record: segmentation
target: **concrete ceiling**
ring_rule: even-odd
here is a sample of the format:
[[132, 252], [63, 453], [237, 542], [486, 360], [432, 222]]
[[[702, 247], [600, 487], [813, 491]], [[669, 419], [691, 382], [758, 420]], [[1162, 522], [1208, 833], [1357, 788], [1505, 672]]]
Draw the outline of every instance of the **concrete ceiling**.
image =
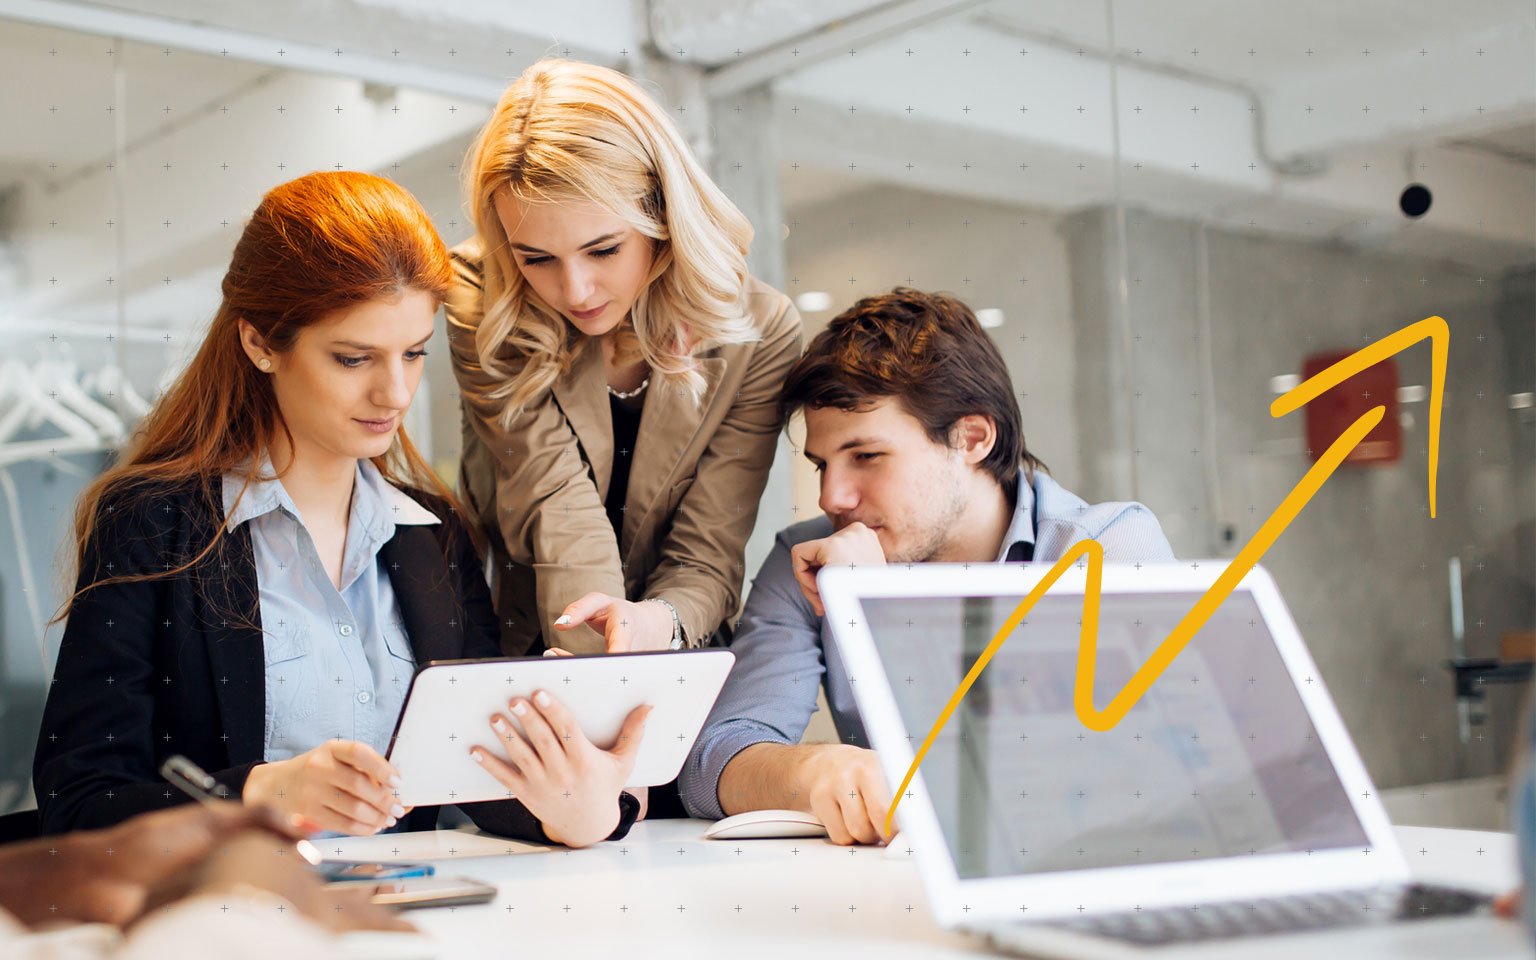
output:
[[[775, 92], [783, 197], [791, 207], [889, 183], [1058, 211], [1114, 201], [1247, 229], [1374, 243], [1390, 250], [1498, 266], [1532, 261], [1536, 243], [1536, 11], [1527, 0], [1466, 0], [1453, 6], [1365, 0], [1343, 5], [1325, 0], [1117, 0], [1112, 44], [1102, 4], [1076, 0], [647, 0], [585, 0], [567, 5], [510, 0], [267, 0], [0, 0], [0, 83], [14, 95], [0, 109], [8, 128], [28, 134], [0, 139], [0, 190], [23, 183], [48, 197], [51, 250], [96, 250], [62, 221], [96, 222], [109, 203], [115, 126], [114, 58], [124, 60], [131, 187], [145, 203], [128, 249], [139, 286], [203, 268], [226, 251], [223, 228], [288, 171], [335, 164], [383, 170], [451, 142], [454, 154], [509, 78], [544, 54], [568, 55], [643, 73], [666, 59], [728, 105], [732, 90], [766, 81]], [[1395, 198], [1409, 176], [1429, 182], [1438, 199], [1430, 215], [1405, 231]], [[188, 205], [155, 187], [168, 179], [217, 199]], [[94, 286], [68, 291], [59, 277], [50, 303], [84, 302], [101, 296]], [[382, 121], [401, 103], [419, 112], [401, 134]], [[1110, 61], [1117, 63], [1119, 113], [1111, 109]], [[299, 102], [318, 114], [296, 119], [278, 109]], [[456, 175], [451, 161], [434, 160], [447, 185]], [[112, 34], [128, 38], [121, 54], [108, 54]]]
[[[1117, 46], [1129, 59], [1176, 65], [1270, 90], [1322, 69], [1356, 66], [1372, 58], [1426, 49], [1426, 56], [1444, 51], [1446, 40], [1466, 34], [1501, 30], [1530, 5], [1506, 0], [1461, 0], [1454, 4], [1406, 4], [1396, 0], [1284, 0], [1182, 0], [1172, 3], [1149, 0], [1120, 0], [1114, 7]], [[976, 11], [975, 18], [998, 28], [1057, 39], [1064, 44], [1098, 48], [1107, 45], [1105, 4], [1078, 0], [997, 0]]]
[[[1375, 244], [1398, 252], [1504, 266], [1536, 260], [1536, 182], [1525, 159], [1536, 110], [1536, 10], [1523, 3], [1485, 0], [1452, 10], [1421, 9], [1393, 18], [1384, 2], [1350, 6], [1347, 15], [1313, 0], [1280, 6], [1253, 0], [1222, 3], [1188, 0], [1170, 17], [1168, 4], [1117, 3], [1114, 44], [1108, 43], [1102, 5], [1051, 1], [990, 4], [783, 74], [777, 82], [788, 200], [821, 199], [858, 179], [1061, 210], [1119, 201], [1169, 214], [1249, 228]], [[1436, 193], [1437, 205], [1408, 231], [1397, 198], [1409, 180], [1424, 180]]]
[[1486, 151], [1531, 166], [1536, 166], [1536, 122], [1515, 125], [1504, 130], [1494, 131], [1456, 141], [1456, 144]]
[[[191, 123], [274, 76], [278, 69], [231, 58], [129, 42], [116, 51], [110, 39], [24, 23], [8, 23], [0, 34], [0, 89], [32, 92], [5, 107], [6, 120], [28, 134], [0, 139], [0, 175], [8, 181], [27, 175], [60, 186], [87, 166], [106, 164], [114, 154], [116, 97], [113, 69], [119, 64], [127, 75], [126, 139], [129, 144], [148, 144], [180, 126]], [[189, 79], [195, 78], [196, 97], [188, 97]]]
[[610, 64], [637, 50], [644, 36], [642, 15], [633, 0], [585, 0], [569, 3], [530, 0], [354, 0], [263, 0], [93, 0], [89, 4], [64, 0], [45, 0], [46, 6], [80, 9], [82, 22], [99, 19], [102, 10], [142, 15], [171, 24], [191, 24], [264, 40], [271, 50], [312, 46], [328, 52], [342, 72], [368, 57], [400, 69], [407, 66], [451, 74], [488, 78], [503, 84], [540, 56], [555, 54]]

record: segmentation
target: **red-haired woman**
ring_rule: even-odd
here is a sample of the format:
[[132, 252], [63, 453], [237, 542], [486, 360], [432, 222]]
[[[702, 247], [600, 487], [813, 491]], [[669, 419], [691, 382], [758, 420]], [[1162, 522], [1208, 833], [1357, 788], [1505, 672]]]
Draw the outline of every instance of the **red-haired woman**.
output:
[[[77, 582], [40, 733], [33, 774], [44, 832], [103, 826], [184, 800], [155, 773], [166, 755], [185, 754], [246, 801], [266, 803], [319, 829], [356, 834], [433, 827], [436, 809], [404, 810], [392, 796], [397, 773], [383, 757], [416, 663], [498, 655], [496, 623], [475, 550], [452, 497], [415, 450], [400, 424], [422, 376], [423, 350], [452, 277], [447, 251], [416, 200], [390, 181], [361, 173], [318, 173], [281, 185], [265, 195], [235, 248], [212, 327], [193, 361], [146, 419], [131, 451], [86, 491], [77, 513]], [[539, 695], [509, 703], [527, 738], [498, 715], [482, 733], [513, 759], [519, 800], [464, 805], [475, 822], [492, 832], [583, 845], [626, 832], [639, 803], [620, 790], [633, 764], [646, 711], [632, 713], [619, 750], [600, 751], [582, 736], [558, 702]]]

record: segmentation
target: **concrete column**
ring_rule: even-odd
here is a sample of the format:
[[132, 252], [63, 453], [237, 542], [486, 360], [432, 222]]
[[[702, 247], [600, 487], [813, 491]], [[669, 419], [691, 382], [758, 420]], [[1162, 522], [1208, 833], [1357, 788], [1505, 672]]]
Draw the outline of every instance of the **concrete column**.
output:
[[[777, 288], [785, 290], [786, 266], [783, 207], [779, 179], [779, 139], [773, 114], [774, 94], [766, 84], [709, 103], [712, 151], [709, 166], [716, 182], [751, 221], [755, 232], [747, 265], [755, 277]], [[790, 470], [792, 453], [787, 438], [781, 434], [775, 459], [759, 508], [757, 523], [745, 551], [745, 577], [750, 581], [773, 545], [774, 534], [792, 521], [793, 486]]]
[[1071, 299], [1074, 324], [1074, 350], [1077, 373], [1073, 402], [1084, 441], [1080, 444], [1081, 480], [1077, 493], [1091, 501], [1110, 499], [1133, 499], [1131, 460], [1137, 454], [1125, 398], [1133, 393], [1130, 359], [1124, 355], [1118, 317], [1117, 289], [1119, 274], [1113, 210], [1101, 207], [1067, 217], [1061, 229], [1067, 245], [1067, 261], [1071, 266]]
[[[700, 163], [752, 223], [755, 233], [747, 264], [753, 275], [777, 288], [785, 288], [785, 262], [782, 203], [778, 179], [779, 145], [773, 114], [773, 93], [766, 85], [735, 93], [725, 98], [711, 99], [706, 95], [704, 69], [646, 52], [627, 65], [629, 72], [665, 104]], [[743, 580], [747, 585], [772, 546], [774, 534], [792, 521], [792, 486], [789, 468], [791, 454], [787, 440], [781, 438], [766, 490], [760, 502], [757, 524], [745, 550]]]
[[[1114, 299], [1118, 294], [1114, 210], [1103, 208], [1072, 215], [1064, 228], [1071, 271], [1078, 413], [1084, 481], [1077, 491], [1090, 500], [1139, 498], [1154, 511], [1179, 558], [1233, 556], [1312, 466], [1305, 451], [1304, 414], [1270, 417], [1271, 378], [1299, 372], [1307, 354], [1359, 348], [1432, 313], [1446, 317], [1451, 333], [1435, 519], [1428, 518], [1426, 406], [1418, 401], [1400, 405], [1405, 448], [1398, 464], [1341, 467], [1261, 560], [1275, 579], [1374, 778], [1382, 788], [1496, 772], [1516, 736], [1517, 691], [1489, 689], [1488, 720], [1465, 745], [1457, 740], [1456, 707], [1442, 662], [1449, 652], [1447, 560], [1461, 559], [1468, 655], [1493, 656], [1503, 629], [1528, 629], [1533, 603], [1530, 583], [1530, 424], [1509, 408], [1508, 394], [1531, 390], [1531, 274], [1513, 273], [1496, 284], [1454, 264], [1306, 240], [1221, 230], [1132, 208], [1126, 211], [1132, 355], [1128, 364], [1115, 328]], [[1429, 348], [1422, 344], [1394, 358], [1403, 385], [1429, 385]], [[1126, 489], [1122, 466], [1138, 449], [1138, 489]], [[1126, 397], [1135, 402], [1135, 424], [1128, 423]]]
[[711, 172], [715, 179], [753, 224], [755, 234], [749, 259], [749, 267], [755, 276], [781, 290], [786, 280], [782, 198], [778, 168], [781, 149], [773, 112], [775, 100], [772, 90], [764, 84], [710, 103], [713, 149]]

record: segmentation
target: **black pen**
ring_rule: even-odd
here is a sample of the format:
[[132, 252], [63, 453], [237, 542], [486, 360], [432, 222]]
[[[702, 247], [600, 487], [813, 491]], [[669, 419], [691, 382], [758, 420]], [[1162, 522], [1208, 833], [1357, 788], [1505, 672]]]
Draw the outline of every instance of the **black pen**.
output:
[[[234, 801], [227, 787], [218, 781], [185, 756], [177, 754], [169, 757], [162, 764], [160, 772], [165, 779], [192, 798], [207, 805], [216, 805]], [[323, 858], [311, 840], [301, 838], [294, 843], [299, 855], [312, 865], [318, 865]]]

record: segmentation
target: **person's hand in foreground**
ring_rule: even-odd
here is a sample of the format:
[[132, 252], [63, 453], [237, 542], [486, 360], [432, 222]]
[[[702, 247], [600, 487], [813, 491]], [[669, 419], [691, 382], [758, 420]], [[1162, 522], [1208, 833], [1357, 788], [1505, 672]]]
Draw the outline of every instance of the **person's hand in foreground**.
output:
[[1496, 896], [1493, 902], [1493, 911], [1496, 916], [1512, 920], [1518, 918], [1522, 893], [1522, 889], [1518, 888]]
[[289, 850], [291, 860], [300, 861], [293, 844], [314, 825], [282, 818], [272, 810], [229, 802], [215, 805], [191, 804], [139, 816], [111, 828], [78, 832], [0, 848], [0, 906], [29, 926], [52, 921], [105, 922], [125, 926], [143, 913], [153, 893], [181, 881], [222, 845], [236, 837], [254, 832]]
[[417, 929], [387, 909], [369, 902], [375, 885], [367, 882], [327, 884], [296, 853], [290, 841], [266, 831], [249, 830], [230, 838], [211, 852], [193, 874], [187, 895], [236, 896], [253, 888], [281, 897], [314, 923], [334, 932], [369, 930], [410, 932]]

